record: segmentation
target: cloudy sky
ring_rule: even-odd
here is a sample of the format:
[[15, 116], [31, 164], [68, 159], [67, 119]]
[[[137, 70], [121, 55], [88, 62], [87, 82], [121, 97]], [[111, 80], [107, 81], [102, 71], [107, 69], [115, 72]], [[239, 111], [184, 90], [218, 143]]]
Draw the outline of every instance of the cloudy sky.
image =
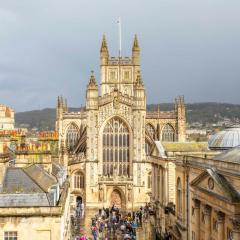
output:
[[0, 102], [11, 106], [18, 111], [22, 111], [55, 106], [57, 96], [61, 94], [68, 98], [69, 106], [79, 106], [85, 102], [85, 89], [91, 70], [95, 70], [99, 82], [99, 49], [103, 32], [106, 35], [111, 54], [117, 56], [118, 48], [118, 39], [117, 19], [120, 15], [122, 19], [122, 29], [123, 55], [130, 56], [134, 33], [138, 33], [141, 49], [142, 74], [147, 89], [148, 103], [171, 102], [177, 95], [184, 94], [187, 102], [213, 101], [235, 103], [240, 103], [239, 91], [240, 83], [240, 0], [204, 0], [198, 1], [182, 0], [76, 0], [0, 0]]

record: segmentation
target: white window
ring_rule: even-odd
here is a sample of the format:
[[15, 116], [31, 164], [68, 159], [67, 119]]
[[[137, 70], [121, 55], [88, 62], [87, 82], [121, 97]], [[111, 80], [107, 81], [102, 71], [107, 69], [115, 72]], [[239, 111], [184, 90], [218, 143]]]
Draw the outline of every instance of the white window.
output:
[[18, 239], [17, 232], [18, 231], [6, 231], [8, 232], [4, 232], [4, 240], [17, 240]]

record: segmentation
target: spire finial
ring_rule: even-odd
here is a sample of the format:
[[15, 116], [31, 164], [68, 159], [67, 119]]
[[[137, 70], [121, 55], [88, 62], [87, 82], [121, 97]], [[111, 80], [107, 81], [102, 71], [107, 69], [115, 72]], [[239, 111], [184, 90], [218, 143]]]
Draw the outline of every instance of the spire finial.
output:
[[96, 88], [97, 88], [97, 83], [94, 75], [94, 71], [92, 70], [91, 69], [90, 80], [89, 78], [88, 88], [90, 87], [93, 88], [91, 87]]
[[103, 36], [101, 46], [101, 52], [108, 52], [108, 48], [106, 38], [104, 33]]
[[133, 49], [132, 47], [133, 51], [139, 51], [140, 49], [138, 39], [136, 34], [135, 34], [134, 38]]

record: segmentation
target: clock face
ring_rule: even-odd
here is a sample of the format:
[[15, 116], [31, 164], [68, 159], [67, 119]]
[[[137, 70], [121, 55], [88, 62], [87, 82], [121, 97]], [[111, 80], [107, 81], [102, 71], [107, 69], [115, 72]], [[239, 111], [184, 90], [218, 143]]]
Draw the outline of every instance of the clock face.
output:
[[210, 177], [208, 180], [208, 186], [210, 190], [211, 188], [211, 191], [214, 187], [214, 180]]

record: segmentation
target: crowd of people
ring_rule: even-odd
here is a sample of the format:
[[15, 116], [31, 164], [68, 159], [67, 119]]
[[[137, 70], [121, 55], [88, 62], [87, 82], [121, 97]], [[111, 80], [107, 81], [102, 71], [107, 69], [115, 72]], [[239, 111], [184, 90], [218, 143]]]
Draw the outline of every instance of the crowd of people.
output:
[[134, 212], [127, 212], [129, 213], [120, 212], [120, 209], [114, 205], [108, 208], [101, 208], [92, 220], [91, 228], [92, 238], [88, 238], [85, 234], [75, 240], [86, 240], [91, 239], [95, 240], [100, 239], [104, 240], [115, 239], [133, 240], [136, 239], [136, 234], [137, 228], [142, 227], [143, 221], [148, 218], [149, 213], [151, 213], [151, 203], [146, 203], [145, 207], [140, 207], [138, 211]]

